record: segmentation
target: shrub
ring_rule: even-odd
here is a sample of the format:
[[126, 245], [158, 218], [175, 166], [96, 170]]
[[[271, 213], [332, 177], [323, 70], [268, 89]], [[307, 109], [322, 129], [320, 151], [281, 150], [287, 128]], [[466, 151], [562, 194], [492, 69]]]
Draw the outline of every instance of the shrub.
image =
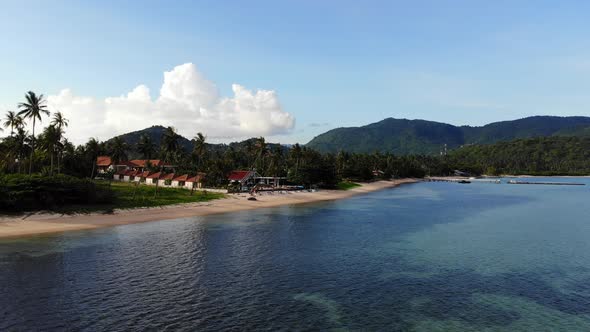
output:
[[68, 205], [89, 204], [98, 204], [109, 203], [113, 201], [113, 195], [107, 184], [98, 184], [88, 179], [80, 179], [75, 177], [64, 175], [47, 176], [37, 175], [9, 174], [11, 175], [0, 175], [0, 210], [7, 211], [25, 211], [49, 209], [57, 208]]

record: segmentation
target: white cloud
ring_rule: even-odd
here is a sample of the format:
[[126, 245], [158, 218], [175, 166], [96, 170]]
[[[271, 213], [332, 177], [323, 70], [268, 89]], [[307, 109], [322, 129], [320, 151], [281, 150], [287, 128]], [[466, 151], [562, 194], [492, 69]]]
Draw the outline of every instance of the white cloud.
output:
[[153, 99], [147, 86], [141, 84], [125, 95], [101, 99], [75, 95], [71, 89], [63, 89], [59, 94], [47, 96], [48, 104], [51, 111], [61, 111], [70, 121], [67, 136], [76, 143], [84, 143], [90, 136], [105, 140], [116, 135], [145, 128], [154, 125], [174, 126], [183, 135], [190, 138], [198, 132], [202, 132], [212, 139], [235, 139], [254, 136], [269, 136], [289, 133], [296, 123], [294, 117], [283, 110], [275, 92], [267, 90], [252, 91], [238, 84], [232, 84], [233, 97], [221, 97], [216, 86], [205, 78], [191, 62], [176, 67], [172, 70], [164, 73], [164, 81], [158, 97]]

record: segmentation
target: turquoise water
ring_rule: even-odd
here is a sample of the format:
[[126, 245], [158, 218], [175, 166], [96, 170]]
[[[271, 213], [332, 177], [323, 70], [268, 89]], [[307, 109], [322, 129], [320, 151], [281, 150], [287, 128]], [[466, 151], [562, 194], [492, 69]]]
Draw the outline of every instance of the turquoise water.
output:
[[418, 183], [341, 201], [123, 226], [98, 230], [0, 241], [0, 330], [106, 330], [111, 331], [138, 330], [357, 330], [414, 331], [590, 331], [590, 181], [575, 179], [589, 184], [581, 187], [482, 184]]

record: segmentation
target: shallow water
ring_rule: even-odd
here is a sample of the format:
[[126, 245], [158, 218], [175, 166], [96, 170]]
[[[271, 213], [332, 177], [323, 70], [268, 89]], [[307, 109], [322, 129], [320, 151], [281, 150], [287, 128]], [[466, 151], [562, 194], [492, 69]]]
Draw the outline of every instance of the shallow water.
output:
[[590, 181], [575, 179], [589, 184], [582, 187], [481, 184], [421, 183], [333, 202], [123, 226], [98, 230], [0, 241], [0, 330], [182, 330], [215, 331], [224, 329], [257, 330], [329, 330], [472, 331], [590, 330]]

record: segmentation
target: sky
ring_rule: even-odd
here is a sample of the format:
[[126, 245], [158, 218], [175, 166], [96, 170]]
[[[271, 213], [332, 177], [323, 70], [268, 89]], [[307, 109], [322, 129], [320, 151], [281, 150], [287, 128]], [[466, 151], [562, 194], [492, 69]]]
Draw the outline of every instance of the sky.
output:
[[0, 114], [13, 110], [29, 90], [45, 94], [51, 111], [61, 111], [71, 120], [66, 136], [79, 145], [93, 136], [103, 140], [119, 134], [159, 124], [172, 126], [189, 139], [201, 131], [213, 142], [227, 142], [255, 136], [266, 136], [268, 141], [284, 143], [306, 143], [315, 136], [336, 127], [365, 125], [388, 117], [431, 120], [460, 125], [477, 125], [535, 115], [590, 115], [590, 1], [346, 1], [130, 1], [55, 1], [0, 0]]

